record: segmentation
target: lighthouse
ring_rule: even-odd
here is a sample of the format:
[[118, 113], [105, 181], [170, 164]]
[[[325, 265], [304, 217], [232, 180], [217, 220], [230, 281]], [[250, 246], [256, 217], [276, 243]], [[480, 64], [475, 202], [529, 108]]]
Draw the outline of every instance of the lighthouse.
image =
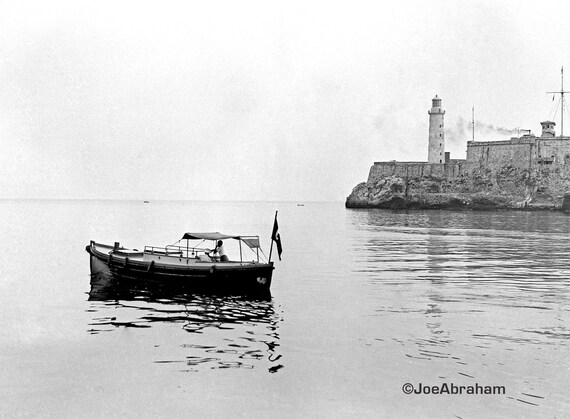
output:
[[434, 163], [439, 164], [445, 162], [445, 150], [444, 127], [444, 116], [445, 112], [441, 107], [441, 99], [436, 95], [432, 100], [432, 108], [428, 111], [429, 117], [429, 138], [428, 159], [428, 163]]

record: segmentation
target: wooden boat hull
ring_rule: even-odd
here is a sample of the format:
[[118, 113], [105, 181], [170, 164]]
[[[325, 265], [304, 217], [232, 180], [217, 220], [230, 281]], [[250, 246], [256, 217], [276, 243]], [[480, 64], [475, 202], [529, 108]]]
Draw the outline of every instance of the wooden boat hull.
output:
[[115, 252], [112, 246], [98, 244], [92, 242], [85, 249], [90, 255], [90, 267], [92, 275], [103, 273], [117, 277], [156, 282], [169, 287], [182, 287], [193, 291], [226, 294], [256, 294], [269, 292], [272, 278], [273, 263], [239, 263], [235, 262], [227, 263], [197, 263], [193, 260], [182, 257], [163, 255], [144, 255], [140, 252], [123, 250]]

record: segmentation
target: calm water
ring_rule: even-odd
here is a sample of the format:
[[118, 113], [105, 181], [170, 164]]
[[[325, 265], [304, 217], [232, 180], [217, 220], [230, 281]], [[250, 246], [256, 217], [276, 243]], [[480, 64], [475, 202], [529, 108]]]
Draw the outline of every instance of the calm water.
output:
[[[79, 201], [0, 201], [0, 340], [0, 416], [65, 417], [495, 417], [565, 417], [569, 408], [570, 327], [570, 218], [560, 213], [499, 213], [345, 210], [342, 203], [211, 203]], [[271, 300], [185, 295], [133, 289], [117, 291], [100, 282], [91, 286], [86, 246], [91, 239], [103, 242], [121, 241], [126, 247], [172, 244], [186, 231], [210, 231], [260, 235], [267, 254], [274, 212], [278, 210], [284, 250], [282, 262], [276, 261]], [[406, 395], [401, 389], [405, 385], [505, 386], [505, 395]]]

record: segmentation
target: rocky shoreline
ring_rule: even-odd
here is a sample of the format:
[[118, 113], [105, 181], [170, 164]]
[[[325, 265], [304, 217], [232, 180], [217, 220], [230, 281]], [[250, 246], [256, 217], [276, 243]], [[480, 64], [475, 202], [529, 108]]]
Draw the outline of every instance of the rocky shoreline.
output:
[[527, 211], [542, 210], [558, 211], [567, 209], [570, 204], [565, 205], [564, 194], [556, 194], [541, 185], [541, 178], [527, 173], [510, 173], [509, 180], [495, 176], [485, 179], [481, 176], [466, 176], [459, 182], [450, 182], [445, 179], [430, 176], [422, 177], [406, 178], [397, 176], [382, 176], [371, 181], [361, 183], [356, 186], [346, 200], [345, 207], [350, 208], [418, 209], [435, 209], [492, 211], [499, 210], [523, 210]]

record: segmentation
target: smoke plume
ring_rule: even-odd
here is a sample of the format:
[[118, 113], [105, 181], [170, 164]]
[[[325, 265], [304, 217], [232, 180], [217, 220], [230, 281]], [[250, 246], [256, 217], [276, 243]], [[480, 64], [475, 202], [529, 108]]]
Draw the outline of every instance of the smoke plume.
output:
[[[494, 125], [475, 120], [475, 139], [484, 141], [487, 140], [492, 140], [505, 139], [501, 137], [516, 135], [520, 132], [516, 129], [509, 129], [502, 127], [498, 127]], [[460, 116], [454, 125], [445, 127], [445, 135], [446, 141], [450, 141], [452, 143], [462, 143], [472, 139], [472, 121], [467, 120]], [[521, 129], [520, 134], [525, 133]]]

